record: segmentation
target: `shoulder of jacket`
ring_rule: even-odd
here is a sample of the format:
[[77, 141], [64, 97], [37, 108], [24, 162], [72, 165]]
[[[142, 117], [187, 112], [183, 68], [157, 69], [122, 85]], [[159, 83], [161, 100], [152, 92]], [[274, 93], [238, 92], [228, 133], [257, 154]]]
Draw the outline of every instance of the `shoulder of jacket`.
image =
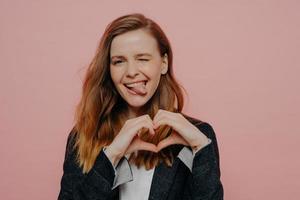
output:
[[182, 115], [194, 125], [199, 128], [202, 132], [206, 133], [206, 135], [211, 137], [212, 135], [214, 138], [215, 132], [214, 134], [214, 130], [211, 124], [205, 121], [203, 121], [201, 120], [186, 114], [182, 113]]
[[78, 134], [75, 128], [75, 125], [69, 133], [67, 138], [67, 142], [66, 153], [71, 153], [74, 149], [73, 150]]
[[198, 125], [206, 123], [207, 122], [205, 122], [201, 120], [196, 118], [197, 117], [191, 117], [193, 116], [183, 113], [181, 113], [186, 119], [195, 125]]

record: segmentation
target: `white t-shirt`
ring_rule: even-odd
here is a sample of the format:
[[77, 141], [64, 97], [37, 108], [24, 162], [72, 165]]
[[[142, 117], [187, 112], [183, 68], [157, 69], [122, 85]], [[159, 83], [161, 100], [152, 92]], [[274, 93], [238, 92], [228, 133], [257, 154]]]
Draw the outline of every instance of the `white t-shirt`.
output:
[[119, 188], [119, 194], [120, 200], [136, 200], [134, 199], [141, 200], [148, 200], [151, 185], [154, 171], [155, 168], [149, 169], [151, 170], [146, 170], [144, 166], [142, 166], [138, 169], [136, 165], [134, 164], [129, 163], [132, 171], [133, 179], [133, 180], [120, 185]]

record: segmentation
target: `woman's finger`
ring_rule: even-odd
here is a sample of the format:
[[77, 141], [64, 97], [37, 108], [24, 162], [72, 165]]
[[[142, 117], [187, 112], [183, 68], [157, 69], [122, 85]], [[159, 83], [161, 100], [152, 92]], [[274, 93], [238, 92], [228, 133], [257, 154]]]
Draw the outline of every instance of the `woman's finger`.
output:
[[148, 128], [150, 133], [153, 135], [155, 134], [155, 131], [153, 126], [153, 122], [149, 115], [146, 115], [146, 120], [148, 124]]
[[[148, 129], [151, 134], [154, 136], [155, 132], [153, 128], [153, 124], [151, 119], [149, 115], [145, 115], [136, 118], [127, 120], [114, 140], [112, 144], [113, 148], [115, 152], [119, 152], [120, 155], [124, 155], [125, 152], [129, 149], [133, 149], [133, 148], [129, 147], [133, 144], [133, 141], [136, 136], [140, 136], [140, 134], [143, 128], [144, 128]], [[157, 148], [155, 147], [154, 149], [152, 145], [147, 145], [146, 149], [147, 148], [151, 148], [152, 152], [153, 151]], [[136, 148], [137, 145], [135, 144], [134, 148]], [[137, 147], [141, 149], [141, 146]], [[142, 144], [137, 143], [140, 145]]]
[[155, 131], [154, 130], [152, 121], [149, 115], [145, 115], [141, 116], [137, 118], [133, 122], [132, 127], [134, 131], [132, 137], [133, 137], [141, 130], [139, 129], [145, 128], [149, 130], [149, 134], [150, 132], [153, 136], [155, 133]]
[[146, 142], [142, 140], [137, 136], [135, 136], [132, 142], [129, 146], [126, 152], [126, 154], [134, 152], [140, 150], [145, 150], [150, 151], [157, 152], [157, 148], [154, 144]]
[[148, 151], [157, 152], [157, 148], [154, 144], [147, 142], [144, 141], [140, 139], [138, 139], [139, 141], [137, 145], [138, 145], [137, 148], [137, 150], [144, 150]]
[[164, 148], [171, 145], [175, 144], [179, 144], [188, 145], [188, 144], [182, 137], [175, 133], [172, 133], [171, 135], [164, 139], [160, 141], [158, 145], [157, 146], [157, 151], [159, 151]]

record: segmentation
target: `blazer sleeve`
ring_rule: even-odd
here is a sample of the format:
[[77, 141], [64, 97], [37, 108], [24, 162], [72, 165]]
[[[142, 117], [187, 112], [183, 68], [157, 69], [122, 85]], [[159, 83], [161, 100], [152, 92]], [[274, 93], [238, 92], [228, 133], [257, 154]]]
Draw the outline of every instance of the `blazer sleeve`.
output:
[[75, 134], [71, 132], [68, 137], [66, 148], [64, 161], [63, 166], [63, 174], [61, 180], [61, 186], [60, 191], [58, 196], [58, 200], [96, 200], [103, 200], [112, 199], [116, 192], [113, 192], [112, 187], [115, 175], [114, 168], [102, 149], [97, 157], [93, 167], [88, 173], [83, 173], [81, 167], [79, 167], [76, 161], [76, 152], [73, 147], [75, 140]]
[[219, 153], [217, 141], [215, 133], [211, 125], [205, 122], [197, 125], [196, 124], [197, 128], [209, 138], [212, 139], [210, 143], [195, 153], [192, 166], [192, 175], [189, 177], [187, 187], [185, 192], [188, 199], [207, 200], [223, 200], [224, 191], [223, 190], [223, 186], [220, 179], [221, 174], [220, 171]]

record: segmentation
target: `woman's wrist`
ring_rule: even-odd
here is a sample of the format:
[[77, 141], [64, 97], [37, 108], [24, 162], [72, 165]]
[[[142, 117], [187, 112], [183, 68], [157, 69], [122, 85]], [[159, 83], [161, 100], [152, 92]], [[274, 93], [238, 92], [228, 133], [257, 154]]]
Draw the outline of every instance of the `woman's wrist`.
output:
[[116, 166], [120, 160], [121, 158], [121, 156], [113, 151], [110, 146], [105, 147], [105, 151], [104, 149], [106, 155], [114, 167], [116, 167]]
[[210, 143], [212, 141], [210, 139], [206, 137], [206, 141], [208, 142], [204, 142], [203, 144], [203, 142], [197, 145], [191, 146], [193, 153], [194, 154], [202, 148]]

